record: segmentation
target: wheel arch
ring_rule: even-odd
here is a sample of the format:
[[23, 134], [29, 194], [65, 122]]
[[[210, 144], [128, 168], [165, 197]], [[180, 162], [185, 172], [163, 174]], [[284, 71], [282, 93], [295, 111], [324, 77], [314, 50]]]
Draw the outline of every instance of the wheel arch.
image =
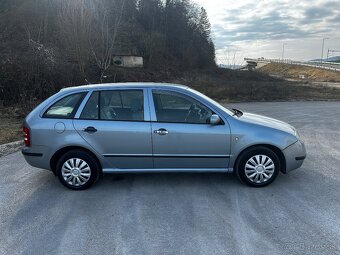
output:
[[96, 155], [91, 151], [90, 150], [80, 146], [68, 146], [60, 149], [54, 153], [50, 160], [50, 167], [55, 176], [56, 174], [56, 166], [61, 156], [70, 151], [75, 150], [80, 150], [85, 152], [89, 154], [94, 157], [100, 167], [100, 172], [102, 172], [102, 167], [101, 163]]
[[273, 145], [269, 144], [256, 144], [245, 148], [239, 153], [234, 163], [234, 169], [236, 170], [240, 159], [242, 155], [243, 154], [247, 151], [254, 148], [259, 147], [264, 147], [269, 149], [273, 151], [278, 157], [280, 161], [280, 170], [282, 173], [286, 173], [286, 162], [285, 157], [281, 149]]

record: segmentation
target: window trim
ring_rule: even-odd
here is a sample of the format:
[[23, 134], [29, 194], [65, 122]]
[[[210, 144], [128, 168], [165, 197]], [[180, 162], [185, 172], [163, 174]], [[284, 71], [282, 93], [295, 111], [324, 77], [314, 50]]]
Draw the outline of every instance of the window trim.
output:
[[152, 118], [151, 121], [153, 123], [162, 123], [183, 124], [188, 124], [203, 125], [207, 125], [211, 126], [211, 124], [210, 123], [206, 123], [186, 122], [179, 122], [163, 121], [159, 121], [157, 118], [155, 103], [153, 97], [153, 93], [156, 92], [160, 92], [164, 94], [177, 95], [181, 96], [190, 100], [192, 100], [201, 104], [207, 108], [213, 113], [211, 114], [216, 114], [220, 117], [221, 121], [219, 125], [218, 123], [217, 126], [221, 125], [225, 125], [225, 121], [223, 119], [220, 114], [216, 113], [217, 112], [203, 102], [187, 94], [180, 92], [172, 90], [163, 89], [155, 88], [151, 88], [149, 93], [150, 109]]
[[[80, 91], [72, 93], [63, 96], [52, 102], [43, 113], [41, 116], [41, 118], [52, 119], [74, 119], [79, 109], [81, 104], [82, 104], [88, 93], [87, 91]], [[71, 113], [68, 117], [59, 115], [56, 115], [46, 116], [47, 112], [56, 104], [67, 97], [72, 96], [77, 94], [81, 94], [81, 96], [77, 103], [75, 104], [74, 108]]]
[[[111, 89], [95, 89], [91, 91], [90, 92], [83, 101], [82, 105], [79, 108], [75, 116], [75, 119], [84, 120], [99, 121], [103, 121], [124, 122], [150, 122], [150, 108], [148, 99], [147, 94], [147, 89], [145, 88], [113, 88]], [[141, 91], [143, 94], [143, 111], [144, 115], [143, 116], [144, 120], [124, 120], [104, 119], [100, 119], [100, 102], [101, 92], [105, 92], [108, 91]], [[86, 105], [92, 94], [96, 92], [100, 93], [99, 94], [98, 99], [98, 111], [99, 111], [98, 115], [98, 119], [94, 119], [80, 118], [81, 114], [86, 106]]]

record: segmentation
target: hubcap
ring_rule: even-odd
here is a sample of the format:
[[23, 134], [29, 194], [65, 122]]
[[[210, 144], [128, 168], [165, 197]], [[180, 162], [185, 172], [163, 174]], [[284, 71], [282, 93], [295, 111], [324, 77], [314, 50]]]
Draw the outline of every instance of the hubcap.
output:
[[264, 183], [268, 181], [272, 176], [274, 173], [275, 166], [274, 163], [271, 158], [265, 155], [257, 155], [253, 156], [246, 162], [245, 167], [245, 172], [246, 176], [251, 182], [258, 183]]
[[91, 174], [91, 170], [89, 166], [84, 160], [77, 158], [72, 158], [70, 159], [69, 159], [63, 164], [61, 172], [64, 180], [70, 185], [75, 186], [80, 186], [85, 184], [90, 178]]

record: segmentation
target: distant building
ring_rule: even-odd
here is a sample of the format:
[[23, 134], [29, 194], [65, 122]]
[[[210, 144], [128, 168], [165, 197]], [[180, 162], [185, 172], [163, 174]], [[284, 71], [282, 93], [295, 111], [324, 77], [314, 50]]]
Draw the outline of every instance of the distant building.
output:
[[249, 71], [255, 70], [258, 65], [257, 62], [253, 61], [247, 61], [247, 67]]
[[143, 57], [134, 55], [115, 55], [113, 58], [113, 64], [117, 66], [126, 67], [143, 67]]

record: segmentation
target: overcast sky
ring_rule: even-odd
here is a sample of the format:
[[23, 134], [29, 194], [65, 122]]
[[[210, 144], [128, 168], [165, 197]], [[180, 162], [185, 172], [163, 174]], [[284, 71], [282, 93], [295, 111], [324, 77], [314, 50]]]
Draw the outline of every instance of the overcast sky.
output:
[[244, 57], [254, 57], [281, 58], [283, 45], [285, 43], [284, 57], [296, 60], [307, 60], [321, 58], [322, 38], [326, 37], [330, 38], [325, 41], [325, 47], [324, 58], [326, 58], [328, 49], [335, 49], [340, 51], [340, 0], [311, 0], [307, 1], [301, 0], [260, 0], [256, 1], [252, 0], [195, 0], [198, 4], [202, 6], [207, 10], [212, 27], [212, 35], [216, 48], [218, 62], [227, 64], [233, 62], [240, 63]]

